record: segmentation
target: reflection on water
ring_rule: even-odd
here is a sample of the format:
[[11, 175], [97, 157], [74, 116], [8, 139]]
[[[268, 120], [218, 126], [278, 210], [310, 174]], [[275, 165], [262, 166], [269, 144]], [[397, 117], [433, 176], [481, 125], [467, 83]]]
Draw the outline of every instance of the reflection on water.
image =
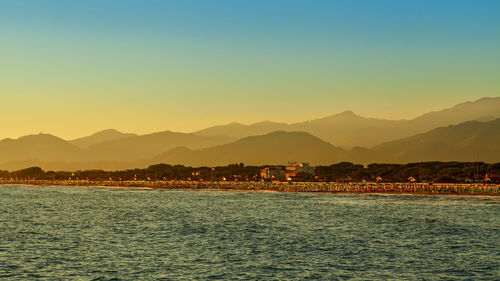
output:
[[500, 202], [498, 197], [291, 193], [233, 192], [195, 192], [185, 191], [86, 189], [62, 187], [32, 187], [0, 186], [0, 276], [15, 279], [43, 278], [48, 279], [130, 279], [321, 279], [340, 280], [354, 278], [365, 279], [421, 279], [488, 280], [498, 279], [500, 275]]

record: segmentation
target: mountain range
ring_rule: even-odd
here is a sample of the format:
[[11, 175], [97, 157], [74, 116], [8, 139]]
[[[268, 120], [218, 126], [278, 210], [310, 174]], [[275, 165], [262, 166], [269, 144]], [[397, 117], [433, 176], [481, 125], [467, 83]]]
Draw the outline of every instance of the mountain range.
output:
[[246, 137], [231, 143], [194, 151], [187, 148], [177, 148], [166, 152], [159, 155], [152, 160], [157, 163], [165, 163], [180, 164], [194, 166], [210, 166], [225, 165], [242, 162], [248, 165], [254, 165], [277, 164], [293, 161], [310, 162], [316, 164], [330, 164], [341, 160], [346, 157], [346, 151], [314, 136], [305, 132], [291, 132], [277, 131], [264, 135]]
[[300, 131], [307, 132], [340, 147], [349, 148], [358, 146], [371, 147], [385, 142], [418, 134], [438, 127], [452, 125], [474, 120], [487, 121], [500, 117], [500, 97], [494, 98], [483, 98], [473, 102], [465, 102], [444, 110], [427, 113], [411, 120], [388, 120], [364, 117], [357, 115], [351, 111], [347, 111], [323, 118], [291, 124], [272, 122], [268, 121], [247, 125], [236, 123], [208, 128], [194, 133], [203, 136], [225, 136], [237, 139], [249, 136], [269, 133], [277, 130], [290, 131]]
[[17, 139], [5, 139], [0, 141], [0, 168], [12, 170], [35, 166], [53, 170], [101, 169], [111, 170], [136, 168], [158, 163], [180, 164], [194, 166], [215, 166], [242, 162], [248, 165], [283, 164], [289, 161], [309, 162], [314, 165], [327, 165], [342, 161], [347, 161], [366, 164], [375, 162], [402, 163], [425, 161], [473, 161], [500, 162], [500, 97], [480, 99], [474, 102], [466, 102], [444, 110], [428, 113], [411, 120], [386, 120], [361, 117], [349, 111], [319, 119], [291, 124], [266, 121], [249, 125], [236, 123], [208, 128], [194, 133], [182, 133], [167, 131], [144, 135], [124, 133], [114, 130], [105, 130], [83, 138], [66, 140], [47, 134], [25, 136]]

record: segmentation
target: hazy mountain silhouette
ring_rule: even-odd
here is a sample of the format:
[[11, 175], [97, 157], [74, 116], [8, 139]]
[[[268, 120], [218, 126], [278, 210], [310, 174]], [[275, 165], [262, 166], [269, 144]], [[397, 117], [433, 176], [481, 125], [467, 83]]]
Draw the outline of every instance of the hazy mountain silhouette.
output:
[[[484, 98], [474, 102], [467, 102], [445, 110], [428, 113], [412, 120], [384, 120], [360, 117], [349, 111], [315, 120], [287, 125], [283, 123], [265, 122], [248, 125], [234, 123], [228, 126], [213, 127], [193, 134], [172, 132], [168, 131], [144, 135], [124, 134], [114, 130], [106, 130], [87, 137], [71, 141], [66, 141], [52, 135], [44, 134], [26, 136], [16, 139], [5, 139], [0, 141], [0, 169], [16, 169], [39, 165], [46, 169], [120, 169], [139, 167], [162, 162], [171, 164], [200, 165], [222, 165], [242, 162], [248, 165], [273, 164], [283, 164], [289, 161], [305, 161], [315, 165], [347, 161], [366, 164], [377, 162], [397, 162], [402, 163], [424, 161], [473, 161], [500, 162], [500, 98]], [[338, 143], [356, 147], [348, 151], [337, 147]], [[375, 143], [385, 141], [371, 149], [358, 144]], [[247, 133], [256, 134], [235, 141], [231, 139]], [[449, 123], [460, 122], [464, 120], [468, 122], [448, 126]], [[444, 127], [435, 128], [440, 123], [447, 123]], [[475, 119], [491, 122], [468, 121]], [[284, 126], [286, 130], [275, 130]]]
[[124, 133], [118, 131], [113, 129], [106, 130], [100, 131], [89, 136], [71, 140], [69, 142], [81, 148], [86, 148], [92, 145], [100, 143], [106, 141], [120, 140], [125, 138], [137, 136], [136, 134]]
[[369, 147], [388, 140], [393, 140], [400, 137], [405, 134], [405, 120], [387, 120], [363, 117], [355, 114], [351, 111], [345, 111], [345, 112], [327, 117], [290, 125], [289, 127], [293, 130], [308, 132], [334, 144], [343, 147], [349, 148], [355, 146]]
[[224, 165], [243, 162], [247, 165], [284, 164], [288, 161], [298, 161], [309, 162], [312, 164], [330, 164], [345, 158], [346, 151], [330, 144], [310, 134], [303, 132], [290, 132], [278, 131], [264, 135], [247, 137], [232, 143], [194, 151], [186, 148], [177, 148], [166, 152], [152, 159], [151, 163], [164, 163], [179, 164], [196, 166], [209, 165], [207, 166]]
[[396, 162], [403, 163], [425, 161], [471, 161], [500, 162], [500, 118], [487, 122], [471, 121], [445, 127], [438, 128], [425, 133], [402, 139], [385, 143], [374, 147], [373, 151], [387, 162]]
[[199, 149], [229, 142], [227, 137], [204, 137], [191, 134], [168, 132], [163, 132], [139, 136], [131, 136], [119, 139], [110, 140], [91, 145], [87, 148], [80, 148], [70, 142], [48, 134], [33, 135], [22, 137], [18, 139], [5, 139], [0, 141], [0, 168], [10, 170], [33, 166], [40, 166], [46, 169], [76, 170], [81, 169], [123, 169], [134, 168], [142, 165], [141, 159], [148, 159], [166, 150], [181, 146], [186, 146], [193, 149]]
[[115, 140], [103, 142], [89, 146], [85, 151], [93, 160], [102, 161], [102, 160], [123, 161], [134, 161], [142, 159], [147, 159], [152, 157], [163, 151], [181, 146], [185, 146], [191, 149], [199, 149], [230, 142], [231, 140], [226, 137], [209, 137], [199, 136], [194, 134], [166, 131], [156, 133], [131, 137]]
[[249, 136], [261, 135], [276, 131], [288, 129], [289, 125], [285, 123], [280, 123], [268, 121], [264, 121], [256, 123], [250, 125], [246, 125], [234, 122], [226, 125], [221, 125], [212, 127], [202, 130], [195, 132], [195, 134], [202, 136], [212, 137], [217, 136], [226, 136], [234, 139], [238, 139]]
[[[302, 131], [307, 132], [335, 144], [343, 147], [362, 146], [370, 146], [374, 144], [400, 137], [401, 133], [397, 131], [404, 127], [404, 121], [385, 120], [358, 116], [351, 111], [346, 111], [327, 117], [293, 124], [279, 123], [268, 121], [247, 125], [236, 123], [208, 128], [194, 133], [203, 136], [229, 136], [234, 138], [238, 138], [260, 134], [264, 134], [278, 130], [289, 131]], [[381, 129], [386, 135], [380, 136]]]
[[500, 118], [487, 122], [471, 121], [446, 127], [438, 128], [422, 134], [385, 143], [370, 149], [361, 147], [357, 147], [347, 151], [332, 145], [308, 133], [302, 132], [288, 132], [280, 131], [260, 136], [247, 137], [232, 143], [195, 151], [185, 148], [177, 148], [166, 152], [152, 159], [152, 163], [164, 163], [202, 166], [206, 165], [211, 166], [242, 162], [249, 165], [282, 164], [293, 160], [310, 162], [315, 165], [326, 165], [342, 161], [347, 161], [366, 164], [375, 162], [384, 163], [403, 163], [429, 161], [473, 161], [500, 162]]
[[490, 121], [500, 117], [500, 97], [487, 97], [471, 102], [465, 102], [457, 105], [451, 108], [424, 114], [410, 121], [410, 125], [420, 130], [421, 128], [431, 129], [443, 126], [458, 124], [468, 121]]
[[488, 121], [500, 117], [500, 97], [493, 98], [483, 98], [473, 102], [466, 102], [444, 110], [427, 113], [412, 120], [388, 120], [364, 117], [354, 114], [351, 110], [323, 118], [293, 124], [277, 123], [268, 121], [247, 125], [235, 123], [208, 128], [194, 133], [203, 136], [215, 136], [244, 137], [258, 134], [265, 134], [276, 130], [291, 131], [302, 131], [310, 133], [331, 143], [346, 148], [359, 146], [370, 147], [389, 141], [428, 131], [437, 127], [450, 125], [472, 120]]
[[72, 144], [64, 140], [49, 134], [39, 134], [37, 135], [30, 135], [18, 138], [19, 139], [5, 139], [0, 141], [0, 162], [19, 161], [37, 161], [35, 160], [44, 161], [62, 161], [70, 159], [73, 159], [77, 161], [81, 159], [83, 155], [81, 150]]

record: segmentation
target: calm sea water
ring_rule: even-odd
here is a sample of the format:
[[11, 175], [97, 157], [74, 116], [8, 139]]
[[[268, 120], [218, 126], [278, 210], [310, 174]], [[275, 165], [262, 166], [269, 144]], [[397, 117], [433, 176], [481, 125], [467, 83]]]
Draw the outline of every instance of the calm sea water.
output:
[[0, 186], [0, 278], [15, 279], [147, 280], [162, 279], [285, 279], [372, 280], [388, 279], [401, 280], [500, 280], [500, 199], [496, 197], [461, 197], [394, 195], [225, 192], [89, 189], [70, 187], [40, 187]]

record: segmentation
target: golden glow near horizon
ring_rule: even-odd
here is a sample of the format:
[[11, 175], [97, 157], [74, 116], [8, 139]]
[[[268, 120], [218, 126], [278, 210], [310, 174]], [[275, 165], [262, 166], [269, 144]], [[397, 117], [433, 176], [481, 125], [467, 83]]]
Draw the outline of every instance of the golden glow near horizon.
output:
[[[222, 125], [234, 122], [249, 124], [267, 120], [286, 123], [300, 122], [324, 117], [345, 111], [336, 108], [330, 113], [326, 107], [322, 111], [317, 109], [311, 113], [307, 113], [292, 109], [283, 114], [284, 110], [273, 116], [272, 107], [268, 113], [269, 118], [263, 118], [264, 114], [246, 116], [239, 114], [233, 110], [223, 115], [210, 114], [209, 110], [205, 109], [206, 117], [202, 118], [183, 115], [189, 112], [167, 110], [161, 106], [151, 107], [146, 110], [131, 107], [125, 108], [109, 107], [101, 105], [95, 105], [91, 107], [80, 108], [76, 106], [60, 107], [53, 106], [24, 109], [17, 113], [11, 109], [12, 113], [18, 115], [16, 122], [21, 126], [15, 127], [9, 124], [5, 126], [8, 130], [2, 130], [1, 138], [17, 138], [25, 135], [36, 134], [41, 132], [55, 135], [65, 139], [73, 139], [89, 135], [105, 129], [116, 129], [122, 132], [129, 133], [145, 134], [167, 130], [179, 132], [192, 132], [216, 125]], [[416, 111], [422, 107], [404, 106], [400, 107], [399, 115], [380, 115], [379, 107], [368, 107], [366, 113], [358, 110], [353, 110], [355, 114], [366, 117], [396, 120], [401, 119], [411, 119], [427, 112], [446, 108], [462, 101], [454, 101], [449, 104], [438, 106], [434, 105], [424, 106], [426, 111]], [[396, 114], [398, 107], [392, 112], [387, 112]], [[236, 115], [241, 119], [231, 119]], [[4, 113], [10, 109], [4, 108]], [[13, 132], [8, 135], [4, 132]]]

